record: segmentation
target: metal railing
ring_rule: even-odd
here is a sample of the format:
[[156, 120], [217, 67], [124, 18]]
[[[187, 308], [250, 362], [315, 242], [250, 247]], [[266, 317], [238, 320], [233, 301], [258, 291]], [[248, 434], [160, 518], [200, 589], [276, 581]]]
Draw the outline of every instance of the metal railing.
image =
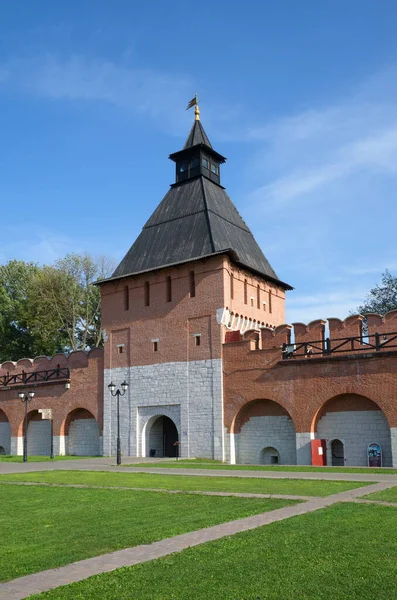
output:
[[290, 359], [295, 357], [306, 358], [313, 356], [327, 356], [339, 353], [371, 351], [379, 352], [380, 350], [397, 349], [397, 332], [390, 332], [383, 334], [376, 333], [371, 335], [346, 337], [342, 338], [327, 338], [320, 340], [301, 342], [290, 344], [284, 343], [282, 347], [282, 353], [283, 359]]
[[36, 383], [61, 380], [70, 379], [70, 368], [68, 367], [61, 368], [60, 366], [54, 369], [30, 372], [23, 371], [19, 373], [0, 376], [0, 386], [6, 387], [16, 385], [30, 385]]

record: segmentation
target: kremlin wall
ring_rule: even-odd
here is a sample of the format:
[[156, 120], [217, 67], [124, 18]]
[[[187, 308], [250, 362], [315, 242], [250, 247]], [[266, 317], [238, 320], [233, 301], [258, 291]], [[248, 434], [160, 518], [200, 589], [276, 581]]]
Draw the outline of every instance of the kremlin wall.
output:
[[51, 424], [38, 410], [52, 409], [54, 454], [87, 455], [116, 455], [117, 404], [107, 388], [111, 380], [118, 387], [126, 379], [129, 389], [120, 399], [121, 448], [123, 456], [209, 458], [240, 464], [280, 464], [352, 466], [367, 466], [369, 444], [379, 444], [382, 455], [381, 466], [397, 466], [397, 310], [384, 315], [366, 315], [364, 327], [362, 315], [285, 325], [285, 296], [293, 288], [278, 277], [221, 184], [221, 167], [227, 159], [213, 149], [201, 123], [197, 105], [195, 120], [183, 149], [169, 156], [175, 164], [176, 179], [111, 277], [100, 282], [104, 349], [5, 362], [0, 367], [0, 454], [22, 454], [24, 427], [24, 406], [17, 393], [35, 391], [34, 397], [28, 404], [28, 455], [50, 454]]

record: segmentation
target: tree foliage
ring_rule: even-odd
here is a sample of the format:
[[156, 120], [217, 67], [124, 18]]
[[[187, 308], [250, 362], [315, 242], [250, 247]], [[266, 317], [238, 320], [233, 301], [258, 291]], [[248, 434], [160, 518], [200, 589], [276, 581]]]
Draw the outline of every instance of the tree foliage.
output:
[[383, 315], [389, 311], [397, 309], [397, 277], [392, 275], [388, 270], [386, 270], [382, 275], [381, 285], [377, 285], [373, 288], [370, 291], [366, 297], [363, 304], [357, 308], [357, 313], [362, 314], [375, 313]]
[[92, 284], [95, 280], [107, 277], [113, 268], [111, 262], [103, 257], [95, 259], [89, 255], [68, 254], [65, 258], [58, 260], [51, 266], [41, 266], [21, 261], [12, 261], [0, 267], [0, 362], [8, 359], [15, 360], [28, 356], [51, 355], [59, 351], [69, 351], [96, 347], [102, 345], [100, 319], [100, 290]]

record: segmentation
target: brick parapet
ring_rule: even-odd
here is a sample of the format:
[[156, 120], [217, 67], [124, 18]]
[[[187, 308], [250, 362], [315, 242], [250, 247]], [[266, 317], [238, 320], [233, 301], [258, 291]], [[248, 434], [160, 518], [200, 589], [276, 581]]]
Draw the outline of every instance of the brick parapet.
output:
[[280, 348], [269, 348], [254, 351], [250, 349], [250, 340], [223, 345], [224, 390], [224, 421], [226, 429], [233, 432], [240, 410], [250, 402], [260, 399], [273, 400], [282, 406], [292, 418], [297, 432], [309, 432], [315, 430], [316, 420], [321, 409], [331, 398], [347, 394], [355, 394], [372, 400], [385, 414], [390, 427], [397, 427], [397, 369], [396, 352], [382, 352], [363, 355], [341, 355], [326, 358], [286, 361], [281, 359]]
[[38, 357], [34, 359], [23, 359], [15, 362], [9, 361], [2, 364], [0, 368], [0, 375], [15, 374], [24, 370], [26, 374], [45, 370], [56, 369], [58, 365], [62, 367], [70, 366], [70, 388], [65, 388], [65, 380], [46, 381], [0, 387], [0, 412], [10, 423], [12, 436], [21, 436], [23, 432], [24, 407], [17, 394], [22, 391], [26, 393], [33, 390], [35, 394], [34, 398], [28, 403], [29, 418], [36, 414], [37, 409], [48, 408], [53, 408], [54, 435], [67, 435], [66, 429], [71, 412], [81, 408], [87, 410], [95, 417], [101, 432], [103, 419], [103, 350], [98, 348], [87, 352], [73, 352], [69, 354], [57, 354], [52, 357]]
[[[312, 359], [316, 356], [330, 357], [327, 351], [327, 340], [331, 349], [336, 349], [344, 354], [354, 354], [361, 350], [371, 352], [371, 348], [377, 346], [376, 351], [390, 351], [395, 345], [397, 349], [397, 309], [382, 316], [377, 314], [370, 314], [365, 317], [361, 315], [352, 315], [343, 320], [336, 318], [330, 318], [326, 320], [318, 319], [307, 324], [303, 323], [281, 324], [274, 328], [261, 327], [259, 341], [255, 349], [278, 349], [282, 350], [284, 346], [290, 346], [290, 358], [298, 359], [298, 354], [294, 355], [293, 350], [300, 350], [301, 355], [307, 353]], [[252, 329], [243, 334], [236, 332], [226, 334], [225, 343], [234, 343], [241, 340], [246, 340], [250, 338], [250, 333], [257, 330]], [[367, 331], [363, 332], [363, 322], [366, 318]], [[387, 335], [392, 333], [396, 336], [392, 341]], [[304, 344], [305, 348], [299, 346]]]

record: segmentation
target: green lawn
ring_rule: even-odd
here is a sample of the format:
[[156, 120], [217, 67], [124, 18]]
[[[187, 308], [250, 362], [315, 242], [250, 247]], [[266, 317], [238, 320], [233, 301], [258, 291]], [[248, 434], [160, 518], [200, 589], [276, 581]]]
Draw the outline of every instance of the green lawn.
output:
[[[28, 462], [43, 462], [71, 460], [82, 459], [97, 458], [101, 458], [96, 456], [60, 456], [56, 455], [52, 460], [49, 456], [28, 456]], [[23, 463], [23, 456], [11, 455], [0, 455], [0, 462], [12, 462]]]
[[308, 496], [324, 496], [364, 486], [371, 484], [366, 482], [284, 479], [245, 478], [231, 477], [170, 475], [141, 473], [131, 473], [87, 471], [66, 471], [62, 470], [0, 475], [0, 482], [5, 481], [21, 481], [45, 483], [80, 484], [107, 486], [119, 486], [191, 491], [210, 491], [241, 492], [271, 494], [288, 494]]
[[396, 597], [397, 559], [397, 536], [392, 534], [397, 528], [397, 510], [388, 507], [345, 503], [273, 524], [189, 549], [154, 561], [104, 574], [39, 595], [33, 595], [30, 599], [63, 600], [222, 600], [388, 600]]
[[250, 499], [230, 497], [219, 497], [179, 494], [173, 495], [151, 492], [137, 492], [111, 489], [107, 490], [0, 485], [0, 500], [2, 508], [0, 514], [0, 536], [2, 548], [2, 557], [0, 563], [0, 580], [4, 581], [32, 573], [123, 548], [151, 542], [209, 526], [294, 504], [292, 501]]
[[396, 502], [397, 504], [397, 487], [393, 487], [383, 491], [377, 492], [364, 496], [363, 497], [363, 498], [371, 500], [377, 500], [391, 502]]
[[157, 468], [170, 468], [183, 469], [187, 468], [198, 469], [209, 469], [242, 470], [265, 471], [297, 472], [352, 473], [389, 474], [397, 474], [397, 469], [390, 468], [348, 467], [314, 467], [310, 466], [254, 465], [231, 465], [216, 461], [201, 459], [195, 459], [191, 460], [181, 459], [180, 460], [166, 461], [156, 463], [144, 462], [146, 463], [123, 464], [122, 467]]

